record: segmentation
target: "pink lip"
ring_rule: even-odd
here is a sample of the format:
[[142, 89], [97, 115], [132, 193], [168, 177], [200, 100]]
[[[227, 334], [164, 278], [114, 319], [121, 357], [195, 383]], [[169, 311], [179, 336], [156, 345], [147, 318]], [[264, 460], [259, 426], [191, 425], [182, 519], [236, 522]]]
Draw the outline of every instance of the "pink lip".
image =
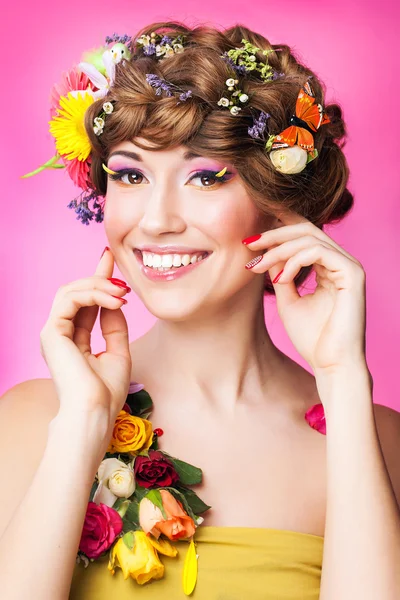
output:
[[153, 245], [140, 245], [135, 248], [142, 251], [151, 252], [161, 254], [169, 254], [173, 253], [180, 254], [194, 254], [200, 252], [204, 253], [208, 252], [207, 250], [190, 247], [182, 246], [165, 245], [161, 246]]
[[153, 281], [159, 282], [164, 281], [171, 281], [179, 278], [183, 276], [191, 271], [201, 264], [206, 261], [209, 255], [198, 262], [184, 266], [163, 271], [159, 271], [146, 266], [143, 264], [142, 255], [139, 251], [134, 251], [142, 272], [147, 278]]

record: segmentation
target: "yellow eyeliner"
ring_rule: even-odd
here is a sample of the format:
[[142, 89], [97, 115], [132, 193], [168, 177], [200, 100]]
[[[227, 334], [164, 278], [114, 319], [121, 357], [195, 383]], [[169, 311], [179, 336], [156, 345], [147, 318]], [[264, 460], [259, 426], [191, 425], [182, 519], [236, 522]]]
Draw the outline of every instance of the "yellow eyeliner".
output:
[[114, 171], [109, 169], [103, 162], [102, 164], [102, 168], [108, 173], [114, 175], [118, 173]]
[[222, 177], [225, 173], [227, 171], [227, 167], [224, 167], [220, 172], [216, 173], [215, 177]]

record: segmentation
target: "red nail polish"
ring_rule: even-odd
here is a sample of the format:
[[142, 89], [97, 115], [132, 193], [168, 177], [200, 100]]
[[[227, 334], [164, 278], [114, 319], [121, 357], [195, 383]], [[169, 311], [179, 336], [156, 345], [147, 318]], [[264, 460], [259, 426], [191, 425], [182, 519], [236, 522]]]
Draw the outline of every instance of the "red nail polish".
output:
[[262, 237], [261, 234], [258, 234], [251, 236], [242, 240], [243, 245], [244, 244], [248, 244], [253, 242], [256, 241]]
[[283, 272], [283, 270], [281, 270], [274, 279], [273, 282], [273, 283], [277, 283], [279, 279]]
[[250, 269], [252, 268], [262, 260], [263, 256], [264, 255], [260, 255], [254, 258], [245, 265], [246, 269]]
[[126, 304], [127, 302], [128, 301], [124, 298], [123, 298], [116, 296], [112, 295], [112, 297], [119, 299], [123, 304]]
[[102, 258], [105, 252], [109, 250], [110, 250], [110, 249], [107, 245], [104, 249], [102, 254], [101, 257]]
[[128, 292], [132, 291], [131, 290], [131, 289], [124, 281], [114, 278], [106, 278], [115, 285], [124, 289]]

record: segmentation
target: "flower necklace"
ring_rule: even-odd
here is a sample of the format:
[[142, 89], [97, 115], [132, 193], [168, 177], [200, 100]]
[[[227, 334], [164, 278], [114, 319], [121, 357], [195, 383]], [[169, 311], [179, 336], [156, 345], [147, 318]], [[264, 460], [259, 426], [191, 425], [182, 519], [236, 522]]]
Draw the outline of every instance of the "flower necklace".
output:
[[178, 550], [170, 541], [189, 541], [183, 568], [183, 592], [189, 596], [195, 587], [197, 578], [197, 556], [194, 539], [195, 529], [205, 520], [198, 515], [212, 508], [201, 500], [189, 486], [202, 483], [202, 470], [158, 449], [158, 439], [164, 432], [159, 428], [154, 430], [148, 418], [152, 411], [153, 402], [142, 384], [131, 382], [125, 405], [116, 418], [111, 439], [106, 454], [99, 467], [90, 494], [77, 555], [77, 563], [83, 562], [86, 568], [93, 561], [109, 553], [108, 569], [114, 576], [116, 567], [121, 568], [125, 579], [131, 576], [139, 585], [164, 577], [164, 566], [158, 554], [174, 557], [178, 556]]

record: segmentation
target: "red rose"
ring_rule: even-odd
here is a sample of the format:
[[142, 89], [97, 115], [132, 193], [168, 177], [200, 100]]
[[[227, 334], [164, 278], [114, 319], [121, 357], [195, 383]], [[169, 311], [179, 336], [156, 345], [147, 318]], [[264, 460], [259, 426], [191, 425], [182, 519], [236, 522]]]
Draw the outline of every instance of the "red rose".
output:
[[97, 504], [89, 501], [82, 532], [79, 548], [88, 558], [97, 558], [110, 547], [123, 528], [123, 522], [121, 517], [117, 511], [103, 503]]
[[141, 486], [146, 488], [161, 487], [165, 487], [173, 485], [179, 478], [179, 477], [172, 463], [163, 456], [162, 452], [154, 450], [149, 450], [149, 457], [143, 456], [137, 456], [134, 463], [134, 470], [136, 482]]

